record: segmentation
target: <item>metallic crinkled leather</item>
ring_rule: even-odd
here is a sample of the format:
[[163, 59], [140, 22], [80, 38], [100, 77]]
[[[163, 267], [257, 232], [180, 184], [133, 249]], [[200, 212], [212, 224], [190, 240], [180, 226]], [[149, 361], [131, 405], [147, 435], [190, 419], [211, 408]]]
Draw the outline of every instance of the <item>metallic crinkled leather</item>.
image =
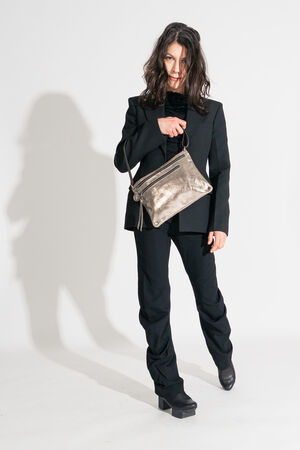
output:
[[125, 150], [125, 142], [124, 145], [124, 151], [125, 159], [129, 173], [134, 200], [140, 202], [139, 217], [137, 228], [142, 232], [143, 222], [143, 205], [146, 209], [154, 227], [158, 227], [167, 220], [199, 199], [212, 191], [213, 187], [200, 172], [194, 163], [190, 154], [186, 146], [178, 153], [158, 168], [138, 180], [133, 185], [132, 177]]

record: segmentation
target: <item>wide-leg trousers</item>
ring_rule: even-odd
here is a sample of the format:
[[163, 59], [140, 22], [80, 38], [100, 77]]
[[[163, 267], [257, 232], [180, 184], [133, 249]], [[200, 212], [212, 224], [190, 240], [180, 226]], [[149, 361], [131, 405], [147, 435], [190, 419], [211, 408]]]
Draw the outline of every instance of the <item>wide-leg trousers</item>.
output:
[[178, 213], [158, 228], [138, 230], [134, 230], [137, 256], [139, 314], [139, 320], [145, 331], [147, 343], [146, 361], [149, 372], [154, 383], [155, 393], [159, 395], [175, 394], [184, 390], [184, 380], [179, 374], [177, 364], [176, 355], [173, 344], [170, 322], [170, 305], [169, 260], [171, 241], [175, 244], [181, 256], [185, 270], [191, 283], [195, 297], [200, 323], [207, 347], [217, 367], [223, 369], [228, 367], [231, 360], [233, 348], [232, 343], [229, 338], [231, 329], [227, 316], [227, 311], [222, 294], [218, 286], [214, 253], [210, 253], [211, 244], [207, 245], [208, 233], [188, 232], [178, 232]]

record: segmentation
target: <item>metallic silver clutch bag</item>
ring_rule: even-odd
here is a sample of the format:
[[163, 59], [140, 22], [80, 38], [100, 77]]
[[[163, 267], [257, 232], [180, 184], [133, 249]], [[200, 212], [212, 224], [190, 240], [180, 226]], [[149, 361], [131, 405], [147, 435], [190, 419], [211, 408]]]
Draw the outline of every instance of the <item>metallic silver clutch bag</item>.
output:
[[126, 165], [129, 173], [131, 190], [133, 191], [133, 197], [135, 201], [140, 202], [139, 217], [137, 227], [142, 232], [143, 222], [143, 205], [146, 209], [154, 227], [158, 227], [170, 218], [213, 190], [213, 187], [200, 172], [194, 163], [190, 154], [187, 149], [189, 140], [186, 132], [184, 131], [187, 137], [187, 145], [183, 145], [184, 134], [183, 133], [182, 142], [183, 150], [164, 163], [158, 168], [138, 180], [133, 185], [133, 180], [125, 150], [125, 141], [123, 147]]

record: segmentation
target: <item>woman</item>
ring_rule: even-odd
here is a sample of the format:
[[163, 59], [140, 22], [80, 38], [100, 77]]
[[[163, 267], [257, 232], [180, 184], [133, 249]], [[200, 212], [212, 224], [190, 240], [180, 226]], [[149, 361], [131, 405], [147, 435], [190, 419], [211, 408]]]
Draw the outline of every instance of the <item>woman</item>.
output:
[[[123, 150], [123, 145], [126, 140], [126, 153], [130, 170], [140, 161], [140, 166], [133, 178], [133, 182], [156, 169], [182, 149], [182, 135], [185, 129], [189, 139], [188, 150], [199, 170], [213, 186], [213, 191], [190, 205], [157, 228], [153, 227], [148, 212], [144, 209], [142, 230], [138, 229], [139, 203], [134, 200], [130, 185], [128, 195], [124, 228], [134, 232], [137, 255], [138, 273], [139, 320], [145, 331], [148, 345], [146, 356], [147, 366], [154, 383], [154, 389], [159, 398], [159, 407], [163, 409], [172, 408], [172, 415], [181, 418], [196, 414], [197, 403], [185, 393], [183, 380], [179, 375], [170, 327], [170, 287], [168, 275], [168, 266], [171, 240], [179, 251], [194, 292], [201, 325], [208, 349], [218, 369], [219, 380], [225, 390], [231, 389], [235, 381], [235, 372], [232, 360], [233, 347], [229, 338], [231, 330], [223, 297], [217, 283], [214, 251], [223, 248], [228, 234], [229, 206], [229, 181], [230, 161], [227, 140], [226, 126], [222, 103], [208, 98], [210, 84], [206, 71], [206, 66], [198, 32], [182, 23], [174, 22], [167, 26], [157, 41], [152, 54], [144, 67], [147, 87], [140, 96], [130, 97], [121, 139], [117, 146], [114, 158], [114, 165], [122, 173], [127, 171]], [[206, 162], [209, 161], [209, 177], [206, 171]]]

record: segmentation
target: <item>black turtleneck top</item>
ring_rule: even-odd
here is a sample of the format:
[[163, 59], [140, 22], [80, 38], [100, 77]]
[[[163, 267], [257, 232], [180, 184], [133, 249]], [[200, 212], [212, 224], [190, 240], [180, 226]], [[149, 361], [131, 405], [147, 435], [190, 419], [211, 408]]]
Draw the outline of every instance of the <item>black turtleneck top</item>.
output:
[[[171, 91], [167, 91], [166, 95], [165, 108], [165, 117], [170, 116], [174, 117], [175, 116], [180, 118], [186, 121], [187, 99], [187, 95], [176, 92]], [[168, 160], [180, 151], [182, 150], [181, 142], [183, 138], [183, 134], [179, 134], [171, 138], [172, 137], [167, 136], [167, 160]]]

